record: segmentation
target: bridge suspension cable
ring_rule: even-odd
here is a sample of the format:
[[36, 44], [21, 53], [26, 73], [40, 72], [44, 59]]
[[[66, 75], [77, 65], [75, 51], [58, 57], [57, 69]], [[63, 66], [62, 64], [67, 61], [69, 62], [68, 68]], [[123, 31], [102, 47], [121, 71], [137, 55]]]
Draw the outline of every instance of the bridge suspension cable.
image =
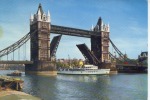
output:
[[[126, 63], [126, 61], [130, 63], [134, 63], [127, 57], [125, 57], [125, 56], [115, 45], [111, 40], [109, 37], [109, 40], [112, 45], [112, 46], [118, 54], [123, 60], [123, 61], [115, 57], [115, 59], [116, 59], [122, 62], [125, 61]], [[109, 55], [113, 58], [114, 58], [113, 55], [114, 54], [109, 53]]]
[[115, 50], [119, 55], [121, 57], [124, 59], [124, 55], [114, 44], [109, 37], [109, 40]]
[[122, 62], [123, 61], [119, 59], [111, 53], [109, 52], [110, 57], [114, 59], [118, 59], [117, 60]]
[[[30, 39], [30, 36], [31, 38], [36, 31], [32, 32], [34, 33], [30, 33], [30, 32], [23, 37], [19, 40], [13, 44], [4, 49], [0, 51], [0, 58], [6, 55], [7, 55], [7, 61], [8, 59], [8, 54], [12, 53], [13, 52], [17, 49], [18, 49]], [[13, 56], [14, 58], [14, 53]], [[18, 50], [18, 52], [19, 52], [19, 51]], [[19, 57], [18, 58], [19, 60]]]

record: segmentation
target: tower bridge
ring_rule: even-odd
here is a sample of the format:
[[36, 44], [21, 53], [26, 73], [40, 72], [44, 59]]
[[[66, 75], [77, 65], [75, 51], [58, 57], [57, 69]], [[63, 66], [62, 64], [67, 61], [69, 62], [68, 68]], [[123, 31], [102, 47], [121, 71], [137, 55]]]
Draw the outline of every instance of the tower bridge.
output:
[[[90, 38], [91, 40], [91, 49], [90, 49], [85, 45], [87, 44], [78, 44], [77, 46], [85, 58], [90, 64], [94, 64], [99, 66], [99, 68], [104, 67], [112, 68], [110, 67], [112, 67], [109, 49], [109, 43], [111, 43], [120, 54], [122, 57], [123, 55], [112, 42], [109, 37], [110, 31], [109, 23], [108, 25], [104, 24], [101, 18], [99, 18], [97, 23], [95, 27], [94, 28], [93, 26], [91, 30], [86, 30], [68, 27], [56, 25], [51, 24], [50, 12], [48, 11], [47, 16], [44, 12], [42, 8], [41, 3], [38, 8], [37, 13], [33, 15], [31, 15], [30, 20], [30, 32], [18, 41], [15, 43], [4, 49], [0, 51], [0, 57], [2, 57], [12, 53], [19, 48], [24, 44], [30, 39], [30, 61], [0, 61], [0, 64], [5, 63], [24, 63], [25, 65], [25, 72], [31, 74], [44, 74], [48, 75], [57, 74], [56, 69], [55, 63], [52, 62], [55, 58], [56, 52], [62, 35], [67, 35], [81, 37]], [[51, 43], [50, 42], [50, 33], [59, 34], [61, 35], [54, 37]]]

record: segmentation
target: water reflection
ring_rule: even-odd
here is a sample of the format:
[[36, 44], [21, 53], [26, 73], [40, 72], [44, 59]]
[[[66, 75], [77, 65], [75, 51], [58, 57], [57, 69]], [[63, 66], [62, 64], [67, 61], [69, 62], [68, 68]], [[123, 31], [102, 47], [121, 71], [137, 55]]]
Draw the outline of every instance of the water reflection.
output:
[[[44, 100], [62, 100], [63, 97], [63, 100], [67, 100], [76, 99], [82, 100], [86, 99], [91, 98], [103, 99], [108, 100], [107, 98], [108, 98], [106, 94], [107, 94], [106, 92], [108, 91], [106, 87], [110, 82], [109, 83], [110, 79], [109, 76], [104, 76], [88, 75], [90, 76], [83, 75], [79, 76], [81, 75], [59, 75], [55, 77], [49, 77], [39, 76], [27, 75], [22, 79], [26, 80], [25, 83], [24, 91], [33, 95], [38, 96], [42, 98], [44, 98]], [[103, 93], [102, 91], [103, 89]]]
[[96, 75], [58, 75], [58, 77], [56, 78], [63, 80], [69, 81], [73, 81], [86, 82], [96, 82], [100, 79], [102, 81], [108, 82], [109, 80], [109, 75], [98, 75], [100, 76]]
[[[62, 97], [66, 99], [64, 100], [70, 100], [70, 98], [78, 100], [89, 100], [89, 98], [97, 100], [109, 100], [107, 94], [108, 90], [107, 87], [110, 82], [110, 79], [108, 75], [104, 76], [106, 75], [99, 76], [95, 75], [58, 75], [58, 79], [62, 81], [58, 82], [57, 80], [56, 86], [58, 91], [57, 96], [57, 97]], [[60, 99], [62, 98], [58, 98]]]
[[24, 91], [31, 94], [39, 97], [44, 98], [44, 100], [49, 100], [54, 97], [55, 97], [56, 92], [55, 88], [56, 89], [55, 85], [56, 79], [56, 77], [48, 77], [40, 76], [30, 75], [26, 75], [26, 77], [24, 77], [24, 80], [27, 80], [23, 83], [25, 83], [24, 86], [25, 86], [23, 90]]
[[[30, 94], [37, 96], [43, 99], [44, 100], [127, 100], [125, 99], [132, 100], [147, 100], [147, 74], [126, 74], [110, 75], [112, 76], [106, 75], [60, 75], [49, 77], [42, 76], [26, 75], [23, 73], [22, 79], [24, 80], [24, 84], [23, 91]], [[9, 73], [14, 71], [0, 71], [0, 75], [5, 75]]]

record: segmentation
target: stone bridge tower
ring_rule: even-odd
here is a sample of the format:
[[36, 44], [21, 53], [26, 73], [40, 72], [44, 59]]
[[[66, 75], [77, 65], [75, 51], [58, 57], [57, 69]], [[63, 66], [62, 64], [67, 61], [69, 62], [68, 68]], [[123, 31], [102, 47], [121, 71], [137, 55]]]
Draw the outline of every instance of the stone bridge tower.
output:
[[51, 19], [50, 20], [50, 15], [49, 10], [47, 14], [43, 11], [41, 4], [40, 3], [36, 14], [32, 15], [31, 14], [30, 21], [30, 31], [31, 35], [30, 48], [31, 61], [33, 61], [33, 64], [29, 65], [26, 65], [25, 69], [26, 73], [48, 75], [52, 74], [56, 74], [56, 67], [55, 69], [54, 64], [51, 63], [50, 58], [50, 33], [51, 27], [50, 23]]
[[110, 66], [110, 62], [109, 51], [109, 23], [108, 25], [104, 24], [101, 18], [99, 18], [97, 24], [94, 28], [93, 31], [99, 32], [101, 36], [91, 36], [91, 49], [92, 53], [96, 56], [99, 61], [100, 59], [101, 64], [106, 65], [106, 64]]

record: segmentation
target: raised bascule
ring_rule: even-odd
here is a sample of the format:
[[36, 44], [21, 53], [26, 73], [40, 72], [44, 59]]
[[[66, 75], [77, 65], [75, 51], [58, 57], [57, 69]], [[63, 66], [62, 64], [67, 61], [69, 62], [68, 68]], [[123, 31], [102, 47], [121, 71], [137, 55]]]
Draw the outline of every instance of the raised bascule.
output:
[[[29, 74], [48, 75], [56, 75], [57, 73], [55, 64], [56, 54], [57, 49], [62, 35], [67, 35], [81, 37], [90, 38], [91, 40], [91, 49], [90, 49], [85, 45], [87, 44], [78, 44], [76, 45], [83, 55], [90, 65], [91, 64], [96, 65], [100, 68], [111, 68], [115, 66], [111, 63], [111, 57], [113, 56], [109, 51], [109, 44], [111, 43], [117, 52], [120, 53], [120, 56], [124, 56], [112, 42], [109, 37], [110, 31], [109, 23], [108, 25], [104, 24], [101, 18], [99, 18], [97, 24], [90, 30], [86, 30], [73, 28], [55, 25], [54, 26], [51, 22], [50, 12], [48, 11], [47, 15], [43, 10], [41, 4], [40, 4], [36, 13], [36, 14], [30, 16], [30, 32], [18, 41], [15, 43], [4, 49], [0, 51], [0, 57], [2, 57], [11, 53], [15, 53], [13, 52], [18, 49], [30, 39], [30, 61], [0, 61], [0, 63], [21, 63], [25, 64], [25, 73]], [[50, 44], [50, 35], [51, 33], [58, 34], [60, 35], [54, 37]]]

